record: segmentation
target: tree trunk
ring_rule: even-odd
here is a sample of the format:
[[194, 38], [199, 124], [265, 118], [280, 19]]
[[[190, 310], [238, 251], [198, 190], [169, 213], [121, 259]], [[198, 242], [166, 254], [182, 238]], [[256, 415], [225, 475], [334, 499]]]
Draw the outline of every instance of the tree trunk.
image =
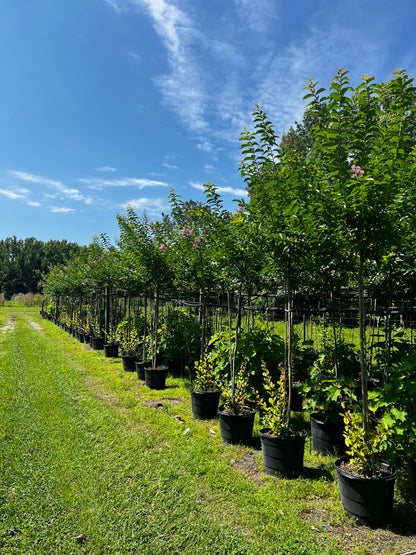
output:
[[292, 354], [293, 332], [293, 303], [290, 274], [291, 265], [289, 260], [287, 278], [287, 300], [286, 304], [287, 338], [287, 360], [286, 367], [287, 371], [286, 375], [287, 387], [287, 417], [286, 424], [288, 428], [290, 424], [290, 419], [292, 396]]
[[154, 339], [152, 363], [153, 368], [157, 367], [156, 366], [157, 353], [158, 343], [158, 332], [159, 310], [159, 293], [157, 290], [155, 298], [154, 315]]
[[363, 276], [364, 264], [364, 257], [361, 247], [360, 252], [358, 282], [359, 318], [360, 353], [361, 379], [362, 403], [362, 424], [366, 440], [368, 437], [369, 432], [368, 409], [368, 373], [365, 354], [365, 329], [366, 319], [364, 303], [364, 280]]

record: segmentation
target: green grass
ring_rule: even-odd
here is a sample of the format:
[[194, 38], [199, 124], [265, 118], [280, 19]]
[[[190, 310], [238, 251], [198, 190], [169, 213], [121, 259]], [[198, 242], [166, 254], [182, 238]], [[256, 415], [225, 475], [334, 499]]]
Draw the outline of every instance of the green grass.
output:
[[[264, 475], [260, 452], [254, 448], [225, 445], [221, 442], [218, 421], [198, 422], [192, 418], [188, 381], [181, 378], [168, 378], [168, 388], [161, 392], [151, 391], [140, 384], [134, 374], [123, 372], [120, 362], [104, 358], [102, 353], [87, 351], [74, 339], [37, 315], [18, 312], [14, 331], [0, 332], [0, 553], [123, 553], [253, 554], [257, 553], [321, 555], [354, 552], [335, 547], [350, 524], [341, 507], [333, 469], [333, 458], [305, 454], [306, 475], [296, 480], [275, 479]], [[148, 406], [151, 400], [160, 400], [164, 407], [158, 409]], [[398, 537], [393, 539], [403, 552], [405, 544]], [[0, 327], [9, 317], [0, 311]], [[34, 321], [42, 325], [40, 332], [29, 325]], [[84, 533], [87, 539], [81, 543], [74, 538]], [[371, 542], [373, 532], [369, 531], [364, 541]], [[358, 545], [365, 545], [362, 537]]]
[[21, 303], [17, 303], [13, 301], [6, 301], [4, 305], [0, 307], [0, 314], [2, 313], [17, 312], [40, 312], [40, 307], [38, 306], [29, 306], [24, 305]]

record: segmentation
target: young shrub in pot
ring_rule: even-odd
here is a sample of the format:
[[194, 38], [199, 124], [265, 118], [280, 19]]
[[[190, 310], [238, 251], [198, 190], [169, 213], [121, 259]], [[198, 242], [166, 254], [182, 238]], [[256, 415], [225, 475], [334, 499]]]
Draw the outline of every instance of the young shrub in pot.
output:
[[251, 400], [251, 396], [252, 390], [250, 386], [249, 376], [246, 372], [246, 365], [242, 364], [235, 378], [233, 388], [231, 384], [224, 385], [222, 393], [222, 404], [218, 410], [220, 425], [221, 436], [224, 442], [233, 444], [244, 443], [248, 443], [251, 441], [256, 409], [248, 404]]
[[123, 366], [124, 371], [135, 372], [135, 362], [139, 359], [137, 358], [138, 338], [137, 329], [130, 329], [126, 323], [122, 322], [117, 328], [117, 333], [120, 345], [121, 355]]
[[259, 433], [261, 441], [265, 472], [271, 475], [292, 478], [298, 476], [303, 470], [304, 447], [306, 435], [305, 431], [296, 432], [290, 429], [287, 424], [287, 398], [285, 384], [285, 373], [282, 369], [278, 384], [274, 384], [266, 365], [263, 363], [262, 368], [264, 389], [267, 397], [266, 401], [257, 395], [257, 401], [261, 410], [261, 420], [263, 427]]
[[218, 386], [214, 372], [214, 365], [208, 358], [207, 354], [204, 350], [200, 355], [200, 360], [195, 362], [195, 368], [196, 370], [195, 377], [192, 383], [191, 397], [192, 405], [192, 411], [195, 418], [200, 419], [205, 419], [214, 418], [217, 414], [219, 401], [221, 390]]
[[393, 506], [394, 487], [397, 474], [394, 468], [384, 460], [384, 456], [392, 449], [394, 438], [394, 421], [390, 413], [395, 411], [394, 407], [385, 408], [383, 398], [376, 393], [374, 400], [370, 398], [369, 409], [373, 416], [371, 420], [371, 426], [367, 434], [362, 428], [362, 414], [343, 404], [345, 411], [344, 417], [345, 429], [344, 435], [347, 448], [346, 455], [335, 461], [342, 504], [346, 512], [361, 522], [374, 527], [385, 525], [391, 518]]

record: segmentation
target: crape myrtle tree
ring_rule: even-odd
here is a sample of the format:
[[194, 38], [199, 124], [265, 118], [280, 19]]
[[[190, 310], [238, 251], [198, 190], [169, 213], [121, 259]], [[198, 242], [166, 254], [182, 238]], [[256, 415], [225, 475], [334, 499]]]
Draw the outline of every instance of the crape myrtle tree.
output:
[[198, 292], [202, 298], [211, 291], [216, 289], [216, 268], [210, 255], [210, 249], [206, 235], [207, 219], [207, 206], [200, 202], [183, 201], [180, 195], [171, 190], [169, 197], [171, 209], [168, 221], [164, 220], [156, 225], [167, 236], [167, 257], [175, 276], [175, 285], [178, 290]]
[[[339, 302], [339, 296], [341, 291], [350, 285], [349, 281], [350, 277], [347, 269], [350, 265], [348, 257], [348, 249], [343, 248], [339, 242], [335, 246], [328, 228], [321, 226], [314, 231], [319, 231], [318, 246], [313, 252], [314, 263], [308, 275], [303, 275], [303, 286], [311, 292], [318, 292], [321, 296], [326, 294], [328, 303]], [[297, 165], [302, 164], [306, 170], [309, 160], [309, 154], [314, 144], [314, 127], [319, 117], [316, 112], [308, 107], [304, 112], [302, 123], [295, 122], [295, 127], [291, 127], [288, 132], [283, 133], [278, 149], [280, 160], [292, 160], [288, 170], [291, 170], [296, 160]], [[315, 200], [315, 211], [321, 209], [325, 204], [320, 197], [324, 192], [316, 185], [312, 192], [313, 181], [310, 177], [309, 195], [314, 194]], [[326, 105], [322, 103], [321, 109], [326, 110]], [[326, 215], [330, 217], [331, 213]]]
[[[71, 299], [71, 306], [75, 302], [81, 305], [87, 299], [95, 298], [98, 303], [98, 295], [107, 295], [117, 287], [119, 275], [117, 260], [118, 256], [115, 247], [111, 245], [105, 235], [94, 238], [92, 243], [79, 254], [75, 256], [65, 264], [57, 265], [46, 275], [42, 279], [44, 293], [49, 298], [56, 298], [58, 302], [56, 318], [58, 317], [59, 307], [59, 299]], [[95, 319], [99, 327], [100, 314], [98, 308], [95, 312]], [[105, 320], [104, 328], [108, 332], [108, 322]]]
[[398, 70], [387, 83], [380, 85], [375, 83], [372, 77], [364, 76], [356, 89], [351, 86], [347, 71], [340, 68], [327, 91], [311, 80], [308, 85], [306, 98], [310, 101], [308, 107], [315, 115], [313, 146], [309, 154], [309, 164], [313, 169], [315, 188], [319, 188], [322, 207], [319, 224], [333, 240], [336, 249], [340, 244], [342, 251], [348, 253], [351, 273], [357, 286], [359, 315], [362, 406], [362, 421], [364, 436], [368, 438], [369, 428], [367, 380], [368, 376], [365, 336], [366, 315], [364, 300], [364, 292], [371, 268], [382, 268], [393, 255], [399, 260], [404, 249], [411, 249], [414, 257], [415, 243], [408, 240], [409, 235], [413, 238], [415, 191], [415, 149], [413, 132], [415, 124], [415, 89], [412, 81], [404, 70]]
[[236, 372], [237, 345], [242, 323], [242, 302], [244, 294], [249, 297], [259, 288], [259, 277], [261, 273], [261, 257], [257, 244], [258, 238], [254, 235], [250, 220], [240, 203], [236, 211], [230, 212], [223, 207], [222, 201], [215, 185], [206, 183], [204, 193], [207, 201], [201, 210], [201, 217], [204, 222], [204, 238], [210, 251], [211, 262], [217, 273], [217, 281], [227, 293], [228, 301], [228, 322], [230, 343], [232, 334], [231, 299], [233, 294], [237, 296], [237, 313], [234, 331], [234, 344], [229, 347], [231, 382], [231, 398], [234, 405], [234, 399]]
[[211, 250], [206, 232], [207, 224], [207, 206], [200, 202], [190, 201], [183, 201], [180, 195], [171, 190], [169, 197], [171, 211], [168, 217], [164, 217], [162, 221], [155, 224], [159, 231], [163, 232], [166, 239], [166, 255], [168, 263], [172, 270], [174, 277], [174, 287], [186, 297], [198, 295], [198, 301], [194, 300], [194, 304], [199, 305], [199, 321], [202, 333], [201, 342], [201, 351], [204, 347], [206, 326], [206, 300], [212, 291], [217, 292], [219, 286], [217, 278], [218, 270], [211, 255]]
[[167, 239], [163, 226], [155, 225], [144, 215], [139, 218], [132, 207], [128, 205], [125, 215], [117, 215], [120, 234], [118, 244], [122, 254], [121, 258], [126, 268], [135, 268], [135, 274], [138, 278], [146, 296], [154, 296], [151, 340], [152, 365], [155, 368], [158, 345], [159, 309], [160, 294], [172, 291], [173, 273], [166, 256], [167, 244]]
[[289, 425], [292, 387], [293, 304], [293, 295], [297, 288], [303, 283], [312, 255], [311, 249], [315, 239], [314, 216], [314, 191], [310, 184], [307, 165], [303, 153], [291, 148], [281, 152], [279, 148], [279, 141], [273, 126], [262, 108], [256, 104], [253, 114], [254, 131], [244, 129], [240, 136], [242, 157], [241, 166], [241, 174], [246, 183], [250, 200], [244, 207], [249, 214], [251, 224], [255, 229], [265, 260], [264, 268], [265, 274], [279, 279], [285, 293], [285, 318], [286, 326], [285, 373], [287, 396], [287, 425]]

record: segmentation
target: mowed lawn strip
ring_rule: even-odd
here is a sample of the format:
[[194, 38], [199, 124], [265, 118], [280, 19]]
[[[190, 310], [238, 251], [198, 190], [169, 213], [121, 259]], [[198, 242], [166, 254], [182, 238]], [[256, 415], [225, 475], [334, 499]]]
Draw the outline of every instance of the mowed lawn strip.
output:
[[[123, 373], [120, 363], [104, 358], [101, 352], [86, 352], [80, 344], [50, 323], [33, 314], [17, 314], [14, 330], [5, 332], [0, 340], [1, 361], [0, 382], [0, 500], [1, 508], [0, 549], [2, 553], [190, 553], [247, 554], [251, 553], [314, 554], [340, 553], [332, 544], [331, 536], [320, 533], [303, 517], [317, 498], [330, 503], [332, 523], [342, 518], [336, 486], [327, 474], [331, 465], [310, 479], [278, 480], [256, 473], [255, 480], [232, 461], [244, 462], [248, 452], [254, 461], [257, 455], [244, 447], [223, 446], [216, 421], [198, 422], [191, 418], [189, 395], [181, 379], [168, 379], [169, 388], [162, 392], [153, 392], [139, 385], [134, 375]], [[148, 400], [161, 400], [163, 408], [149, 407]], [[34, 329], [33, 321], [41, 325], [42, 330]]]

